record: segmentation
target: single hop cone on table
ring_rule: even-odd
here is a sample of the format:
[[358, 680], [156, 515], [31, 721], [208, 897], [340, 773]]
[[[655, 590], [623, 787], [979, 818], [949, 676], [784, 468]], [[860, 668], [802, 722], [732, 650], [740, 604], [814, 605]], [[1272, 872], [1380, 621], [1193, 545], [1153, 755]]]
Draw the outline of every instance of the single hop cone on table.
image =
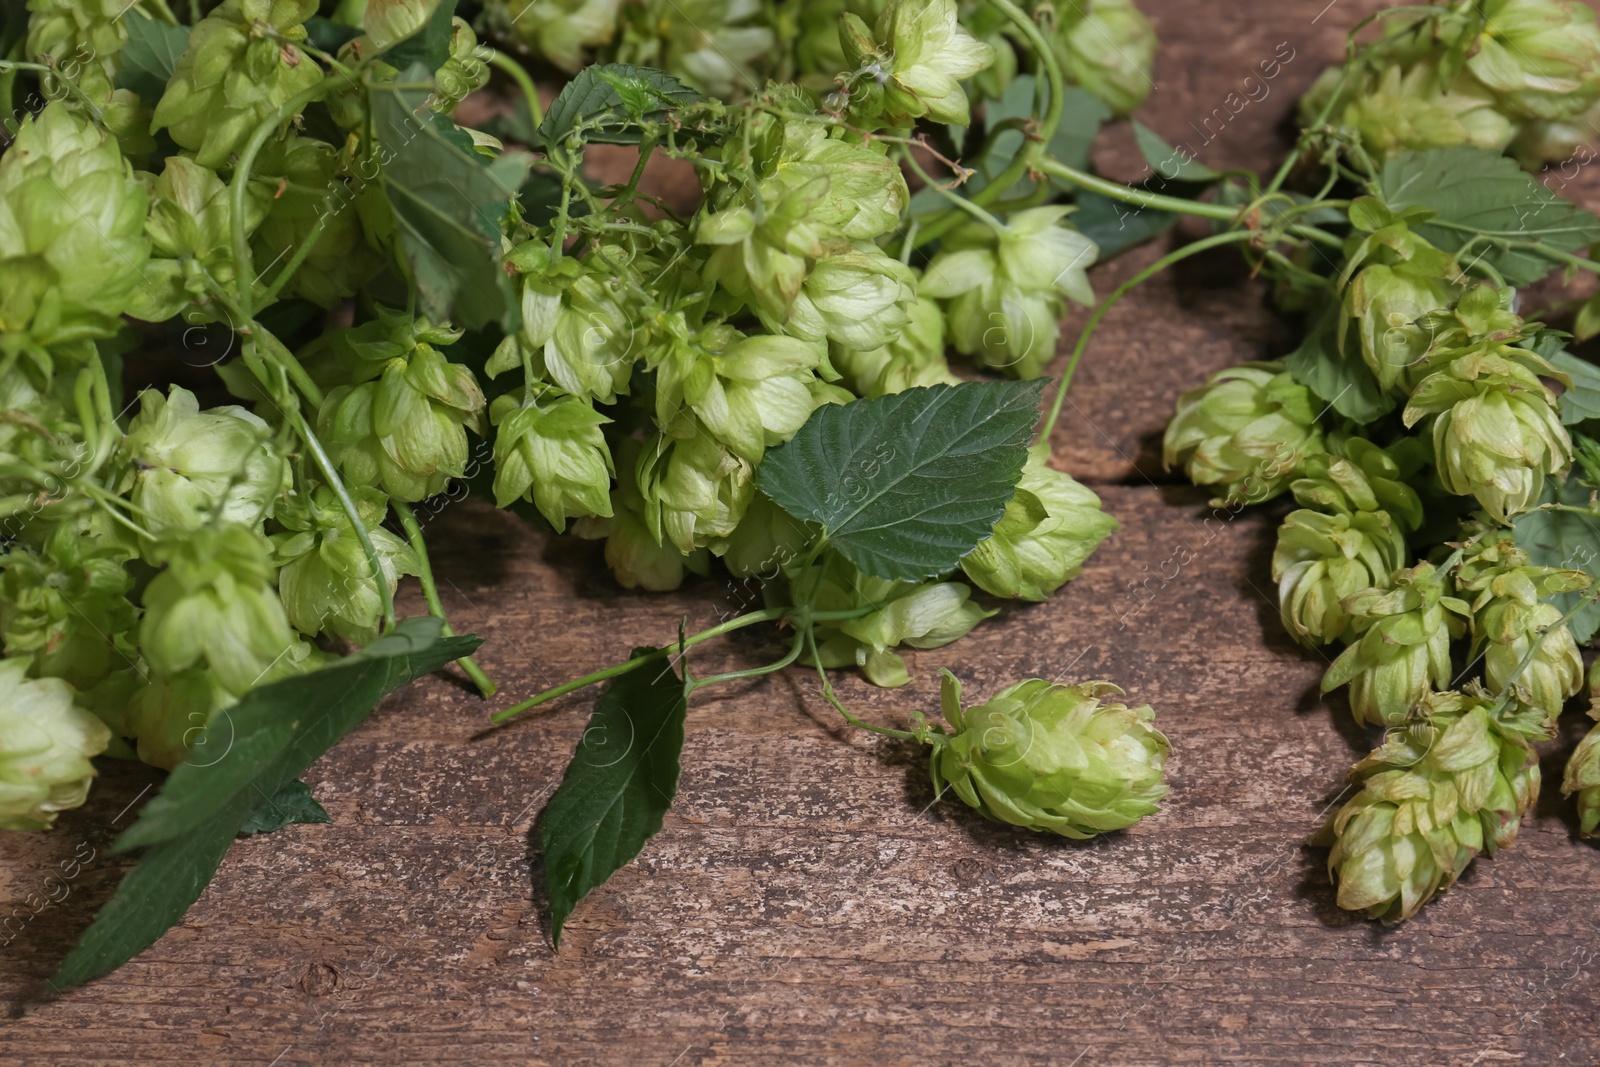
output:
[[949, 235], [925, 270], [919, 292], [944, 302], [952, 346], [982, 364], [1020, 378], [1037, 377], [1055, 355], [1066, 297], [1087, 307], [1095, 301], [1086, 273], [1098, 254], [1098, 247], [1065, 220], [1072, 208], [1054, 205], [1016, 212], [1000, 232], [981, 221], [966, 225]]
[[1406, 920], [1437, 893], [1451, 886], [1480, 851], [1490, 854], [1514, 841], [1522, 818], [1536, 802], [1540, 783], [1539, 765], [1524, 728], [1496, 716], [1494, 702], [1480, 692], [1436, 692], [1423, 701], [1420, 718], [1390, 731], [1383, 745], [1349, 772], [1361, 791], [1339, 811], [1313, 844], [1332, 845], [1328, 869], [1337, 886], [1339, 906], [1387, 921]]
[[1350, 708], [1358, 723], [1394, 725], [1406, 721], [1414, 707], [1433, 691], [1445, 689], [1451, 682], [1450, 640], [1464, 630], [1463, 618], [1471, 613], [1467, 604], [1451, 595], [1447, 576], [1427, 562], [1394, 573], [1388, 587], [1371, 588], [1347, 597], [1341, 604], [1357, 637], [1329, 667], [1320, 686], [1324, 694], [1348, 683]]
[[227, 0], [196, 24], [166, 90], [155, 109], [152, 130], [167, 129], [179, 146], [194, 153], [196, 163], [209, 168], [223, 167], [274, 110], [322, 80], [322, 69], [295, 44], [306, 39], [304, 21], [317, 13], [316, 0]]
[[1220, 487], [1215, 503], [1260, 503], [1283, 492], [1306, 457], [1325, 451], [1322, 430], [1316, 425], [1320, 406], [1307, 388], [1295, 382], [1279, 362], [1249, 363], [1214, 374], [1205, 385], [1182, 394], [1164, 436], [1163, 455], [1166, 468], [1181, 464], [1194, 485]]
[[1034, 678], [1007, 688], [983, 704], [962, 709], [960, 681], [944, 670], [940, 703], [952, 734], [936, 744], [931, 757], [931, 774], [937, 793], [951, 788], [964, 802], [991, 818], [1016, 826], [1082, 839], [1125, 828], [1155, 811], [1168, 790], [1163, 778], [1170, 742], [1152, 725], [1153, 709], [1101, 702], [1103, 697], [1123, 692], [1113, 684], [1098, 681], [1066, 686]]
[[1584, 678], [1582, 656], [1559, 609], [1546, 598], [1587, 589], [1591, 579], [1581, 571], [1533, 565], [1526, 551], [1518, 547], [1509, 534], [1482, 538], [1470, 547], [1457, 573], [1456, 586], [1472, 609], [1472, 660], [1482, 656], [1487, 687], [1494, 693], [1513, 685], [1515, 698], [1540, 713], [1551, 723], [1560, 715], [1565, 700], [1583, 690]]
[[1084, 561], [1120, 524], [1102, 510], [1099, 497], [1065, 473], [1047, 466], [1048, 446], [1032, 448], [1015, 493], [995, 529], [960, 562], [962, 570], [979, 588], [998, 596], [1042, 602], [1081, 571]]
[[0, 658], [0, 830], [43, 830], [52, 826], [59, 812], [82, 805], [96, 772], [90, 760], [105, 750], [111, 739], [110, 730], [92, 714], [76, 704], [72, 687], [58, 678], [28, 678], [31, 659], [24, 657]]

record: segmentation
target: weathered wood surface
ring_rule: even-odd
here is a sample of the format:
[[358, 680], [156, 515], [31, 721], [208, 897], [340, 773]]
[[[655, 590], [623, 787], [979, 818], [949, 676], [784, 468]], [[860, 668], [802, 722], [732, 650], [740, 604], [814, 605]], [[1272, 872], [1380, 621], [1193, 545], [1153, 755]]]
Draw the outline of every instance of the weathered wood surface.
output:
[[[1162, 483], [1153, 446], [1175, 395], [1222, 365], [1280, 353], [1287, 335], [1250, 288], [1210, 267], [1154, 282], [1112, 313], [1081, 374], [1056, 444], [1058, 461], [1095, 484], [1124, 526], [1055, 603], [1007, 612], [951, 649], [911, 656], [915, 683], [893, 693], [845, 679], [840, 690], [861, 714], [886, 722], [936, 706], [936, 667], [950, 664], [978, 697], [1023, 676], [1114, 679], [1155, 708], [1175, 747], [1168, 807], [1128, 833], [1081, 845], [1015, 833], [933, 798], [919, 754], [842, 726], [804, 672], [699, 695], [691, 712], [679, 804], [645, 854], [575, 912], [559, 955], [550, 950], [528, 832], [582, 730], [591, 696], [572, 696], [511, 729], [477, 739], [488, 709], [453, 679], [432, 677], [391, 700], [307, 776], [334, 821], [239, 843], [181, 927], [116, 974], [49, 1002], [44, 979], [124, 869], [106, 850], [156, 776], [133, 767], [114, 770], [54, 835], [4, 835], [0, 902], [36, 895], [62, 859], [94, 853], [63, 902], [44, 910], [0, 951], [0, 985], [16, 1009], [0, 1031], [0, 1062], [11, 1064], [629, 1063], [866, 1063], [1555, 1065], [1600, 1063], [1595, 916], [1600, 913], [1600, 855], [1580, 841], [1553, 784], [1516, 844], [1402, 927], [1386, 930], [1337, 911], [1318, 853], [1301, 845], [1342, 791], [1344, 770], [1372, 741], [1314, 693], [1324, 660], [1287, 642], [1268, 603], [1272, 509], [1209, 525], [1202, 494]], [[480, 658], [513, 699], [673, 633], [682, 614], [703, 625], [749, 600], [751, 591], [710, 579], [663, 598], [616, 593], [592, 545], [550, 542], [510, 516], [460, 503], [430, 524], [445, 601], [458, 623], [488, 639]], [[1198, 5], [1150, 2], [1165, 44], [1147, 122], [1176, 141], [1286, 39], [1297, 52], [1263, 99], [1199, 153], [1211, 165], [1268, 165], [1290, 105], [1362, 12], [1353, 0], [1290, 4]], [[701, 672], [752, 664], [779, 651], [769, 638], [749, 633], [700, 657]], [[1100, 292], [1160, 253], [1147, 248], [1095, 273]], [[1556, 782], [1577, 725], [1546, 748], [1545, 779]], [[1112, 173], [1138, 173], [1127, 145], [1109, 144], [1099, 162]]]

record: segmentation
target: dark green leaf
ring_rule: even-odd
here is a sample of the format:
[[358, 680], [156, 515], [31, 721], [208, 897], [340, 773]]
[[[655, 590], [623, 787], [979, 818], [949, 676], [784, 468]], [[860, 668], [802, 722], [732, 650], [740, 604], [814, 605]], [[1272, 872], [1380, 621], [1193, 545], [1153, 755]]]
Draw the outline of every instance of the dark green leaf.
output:
[[578, 129], [585, 142], [627, 144], [638, 143], [642, 125], [663, 119], [671, 110], [700, 101], [703, 96], [662, 71], [625, 64], [605, 64], [586, 67], [564, 86], [547, 111], [538, 132], [545, 144], [553, 148]]
[[[372, 113], [383, 162], [379, 173], [393, 211], [422, 312], [435, 321], [451, 320], [474, 330], [494, 321], [508, 332], [520, 327], [520, 303], [504, 269], [501, 251], [501, 223], [532, 162], [525, 154], [507, 154], [491, 160], [477, 152], [469, 136], [446, 118], [425, 107], [429, 91], [379, 83], [371, 88]], [[402, 83], [426, 82], [430, 75], [416, 64], [402, 78]]]
[[423, 65], [429, 74], [438, 71], [450, 57], [452, 23], [457, 0], [444, 0], [437, 7], [426, 23], [416, 32], [392, 45], [381, 54], [382, 61], [404, 72], [418, 63]]
[[358, 27], [347, 26], [322, 16], [313, 16], [304, 23], [309, 43], [323, 52], [334, 54], [348, 42], [362, 35], [362, 30]]
[[1078, 211], [1071, 216], [1071, 222], [1086, 236], [1095, 242], [1099, 249], [1097, 261], [1102, 262], [1127, 249], [1164, 233], [1176, 223], [1178, 215], [1152, 208], [1132, 205], [1083, 189], [1076, 196]]
[[[1081, 170], [1087, 166], [1090, 149], [1102, 123], [1110, 117], [1110, 110], [1089, 92], [1070, 85], [1064, 92], [1064, 106], [1060, 122], [1047, 147], [1050, 156]], [[974, 171], [962, 188], [967, 196], [975, 194], [1003, 171], [1023, 145], [1023, 133], [1016, 129], [1005, 129], [985, 140], [981, 158], [968, 163]], [[984, 130], [992, 131], [1003, 122], [1013, 119], [1030, 119], [1034, 113], [1037, 89], [1036, 78], [1025, 73], [1012, 79], [1002, 97], [984, 104]], [[1008, 191], [1008, 195], [1022, 195], [1032, 188], [1032, 181], [1024, 176]], [[1058, 181], [1058, 188], [1068, 192], [1075, 187]], [[949, 202], [940, 197], [941, 206], [948, 208]]]
[[1563, 347], [1544, 355], [1553, 366], [1570, 377], [1572, 384], [1564, 389], [1560, 398], [1559, 407], [1562, 422], [1567, 425], [1574, 425], [1592, 419], [1600, 419], [1600, 367], [1573, 355]]
[[[1516, 543], [1528, 552], [1535, 564], [1581, 570], [1600, 582], [1600, 517], [1568, 511], [1532, 510], [1518, 517], [1513, 524]], [[1540, 503], [1554, 502], [1588, 510], [1594, 491], [1577, 477], [1550, 479]], [[1577, 642], [1587, 642], [1600, 630], [1600, 603], [1590, 602], [1570, 620], [1570, 627]], [[1563, 613], [1572, 609], [1584, 595], [1579, 591], [1549, 598]]]
[[1447, 252], [1455, 253], [1478, 233], [1487, 236], [1490, 242], [1480, 241], [1466, 253], [1464, 267], [1479, 259], [1496, 269], [1511, 286], [1527, 286], [1545, 277], [1558, 264], [1534, 249], [1505, 248], [1504, 241], [1535, 242], [1570, 253], [1600, 240], [1600, 218], [1551, 192], [1509, 158], [1483, 149], [1460, 146], [1419, 152], [1408, 151], [1386, 162], [1379, 177], [1380, 194], [1390, 209], [1398, 213], [1416, 207], [1433, 210], [1437, 216], [1414, 226], [1417, 233]]
[[[554, 941], [559, 945], [563, 925], [577, 903], [635, 857], [648, 839], [657, 833], [676, 793], [687, 703], [684, 682], [673, 672], [670, 661], [662, 655], [618, 677], [600, 698], [561, 784], [544, 811], [541, 838]], [[655, 650], [637, 649], [635, 657]]]
[[331, 821], [327, 812], [313, 797], [310, 787], [297, 779], [286, 783], [272, 796], [258, 795], [258, 803], [238, 832], [242, 835], [276, 832], [292, 824], [325, 824]]
[[370, 713], [384, 694], [470, 653], [480, 643], [472, 637], [440, 638], [440, 620], [425, 617], [403, 620], [393, 632], [359, 652], [319, 671], [261, 686], [213, 718], [195, 746], [189, 762], [180, 765], [115, 846], [116, 851], [145, 848], [140, 860], [67, 957], [54, 979], [58, 986], [76, 985], [116, 968], [156, 941], [202, 893], [235, 835], [247, 825], [265, 797], [275, 797], [316, 759]]
[[1015, 382], [976, 382], [909, 389], [897, 394], [818, 408], [791, 441], [768, 452], [758, 472], [758, 486], [793, 517], [822, 525], [832, 546], [867, 576], [914, 581], [946, 573], [991, 532], [1014, 492], [1037, 419], [1043, 379]]
[[1156, 133], [1135, 120], [1132, 124], [1137, 144], [1146, 161], [1155, 171], [1158, 176], [1169, 181], [1174, 180], [1208, 183], [1221, 180], [1222, 174], [1194, 160], [1189, 153], [1175, 149]]
[[1396, 405], [1395, 399], [1382, 389], [1354, 345], [1353, 334], [1342, 350], [1339, 344], [1338, 329], [1341, 306], [1337, 299], [1331, 298], [1306, 320], [1307, 332], [1300, 345], [1283, 360], [1292, 377], [1340, 414], [1362, 424], [1371, 422], [1392, 410]]
[[188, 27], [170, 25], [132, 10], [122, 18], [128, 32], [128, 38], [118, 56], [120, 66], [115, 81], [115, 87], [131, 90], [148, 106], [153, 106], [162, 97], [188, 42], [190, 31]]

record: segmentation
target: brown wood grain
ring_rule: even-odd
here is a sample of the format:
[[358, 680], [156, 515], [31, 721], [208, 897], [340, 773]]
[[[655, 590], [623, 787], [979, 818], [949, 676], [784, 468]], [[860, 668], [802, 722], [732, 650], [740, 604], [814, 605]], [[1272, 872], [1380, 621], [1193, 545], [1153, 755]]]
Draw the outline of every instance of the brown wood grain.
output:
[[[458, 627], [487, 638], [479, 660], [505, 687], [490, 706], [452, 677], [432, 676], [393, 698], [306, 776], [334, 821], [239, 842], [185, 922], [121, 971], [57, 999], [43, 982], [127, 865], [107, 852], [158, 776], [139, 767], [113, 767], [53, 834], [1, 836], [0, 903], [22, 905], [68, 857], [92, 855], [65, 898], [0, 936], [0, 986], [14, 1010], [0, 1030], [0, 1062], [8, 1064], [721, 1064], [732, 1063], [1156, 1065], [1207, 1064], [1555, 1065], [1600, 1063], [1599, 861], [1551, 784], [1518, 841], [1400, 928], [1379, 928], [1337, 910], [1318, 852], [1302, 844], [1343, 790], [1344, 769], [1375, 740], [1315, 691], [1325, 660], [1288, 642], [1270, 605], [1267, 558], [1280, 508], [1209, 523], [1203, 493], [1163, 483], [1154, 446], [1175, 396], [1221, 366], [1282, 353], [1288, 330], [1221, 261], [1144, 287], [1114, 312], [1090, 352], [1055, 442], [1058, 463], [1094, 484], [1124, 526], [1053, 603], [1006, 610], [955, 647], [912, 655], [913, 684], [889, 692], [843, 677], [840, 694], [862, 715], [888, 724], [937, 707], [936, 668], [951, 666], [977, 699], [1024, 676], [1113, 679], [1154, 708], [1174, 747], [1169, 804], [1132, 830], [1081, 845], [1008, 830], [933, 796], [920, 752], [843, 726], [803, 670], [695, 696], [677, 805], [643, 855], [576, 910], [558, 954], [549, 945], [530, 830], [582, 731], [593, 693], [571, 696], [503, 731], [479, 737], [492, 708], [609, 661], [748, 604], [752, 590], [704, 579], [666, 597], [617, 593], [593, 544], [552, 540], [479, 503], [454, 504], [428, 524], [444, 601]], [[1173, 140], [1285, 39], [1298, 50], [1272, 91], [1200, 154], [1211, 166], [1269, 166], [1292, 102], [1368, 5], [1269, 2], [1210, 5], [1150, 0], [1164, 44], [1146, 122]], [[757, 664], [782, 649], [775, 633], [746, 632], [695, 659], [701, 673]], [[1101, 293], [1161, 252], [1147, 248], [1094, 272]], [[1131, 146], [1111, 137], [1098, 158], [1108, 172], [1137, 177]], [[1582, 724], [1544, 747], [1546, 782], [1555, 782]], [[401, 607], [423, 610], [414, 588]]]

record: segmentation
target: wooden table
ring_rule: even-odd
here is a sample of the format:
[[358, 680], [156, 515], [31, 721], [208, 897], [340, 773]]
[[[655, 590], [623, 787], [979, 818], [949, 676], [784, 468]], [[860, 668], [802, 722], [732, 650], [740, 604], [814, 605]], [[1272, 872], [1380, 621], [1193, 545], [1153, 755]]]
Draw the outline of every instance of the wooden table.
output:
[[[1384, 929], [1336, 909], [1320, 853], [1302, 844], [1342, 793], [1344, 771], [1374, 740], [1315, 694], [1325, 658], [1290, 644], [1275, 618], [1267, 563], [1279, 513], [1270, 508], [1203, 528], [1204, 496], [1159, 472], [1157, 440], [1177, 394], [1216, 368], [1282, 354], [1292, 339], [1225, 255], [1149, 283], [1112, 312], [1089, 353], [1054, 443], [1057, 462], [1094, 486], [1123, 527], [1051, 604], [1013, 609], [950, 649], [910, 656], [915, 682], [895, 692], [844, 679], [843, 697], [879, 722], [937, 708], [936, 668], [951, 665], [978, 698], [1025, 676], [1114, 679], [1155, 709], [1175, 748], [1166, 809], [1128, 832], [1082, 845], [1010, 831], [932, 797], [922, 754], [843, 726], [804, 671], [699, 695], [691, 711], [678, 806], [643, 856], [577, 909], [559, 955], [550, 948], [528, 829], [582, 732], [593, 693], [567, 698], [516, 728], [475, 740], [489, 709], [452, 678], [432, 677], [391, 700], [307, 776], [334, 821], [240, 842], [181, 926], [124, 969], [51, 1003], [39, 1001], [43, 981], [127, 865], [107, 850], [157, 776], [138, 768], [113, 768], [53, 835], [4, 835], [0, 901], [21, 902], [64, 857], [93, 855], [63, 903], [44, 910], [0, 953], [0, 982], [16, 1009], [0, 1033], [0, 1061], [9, 1064], [557, 1064], [866, 1063], [1555, 1065], [1598, 1063], [1600, 860], [1551, 784], [1512, 851], [1476, 864], [1458, 886], [1405, 926]], [[712, 578], [665, 597], [616, 592], [592, 544], [550, 541], [511, 516], [461, 503], [430, 526], [445, 602], [459, 625], [488, 639], [480, 658], [512, 700], [672, 635], [682, 614], [702, 625], [737, 607], [738, 589]], [[1164, 43], [1145, 122], [1210, 165], [1267, 168], [1279, 157], [1293, 103], [1370, 3], [1232, 3], [1148, 2]], [[1257, 64], [1292, 51], [1265, 98], [1249, 103], [1204, 145], [1196, 131]], [[781, 651], [771, 635], [706, 648], [700, 672], [752, 665]], [[1125, 129], [1107, 138], [1096, 159], [1108, 174], [1136, 178], [1138, 162]], [[1150, 246], [1094, 272], [1101, 293], [1161, 253]], [[1554, 784], [1582, 723], [1546, 747], [1545, 779]]]

